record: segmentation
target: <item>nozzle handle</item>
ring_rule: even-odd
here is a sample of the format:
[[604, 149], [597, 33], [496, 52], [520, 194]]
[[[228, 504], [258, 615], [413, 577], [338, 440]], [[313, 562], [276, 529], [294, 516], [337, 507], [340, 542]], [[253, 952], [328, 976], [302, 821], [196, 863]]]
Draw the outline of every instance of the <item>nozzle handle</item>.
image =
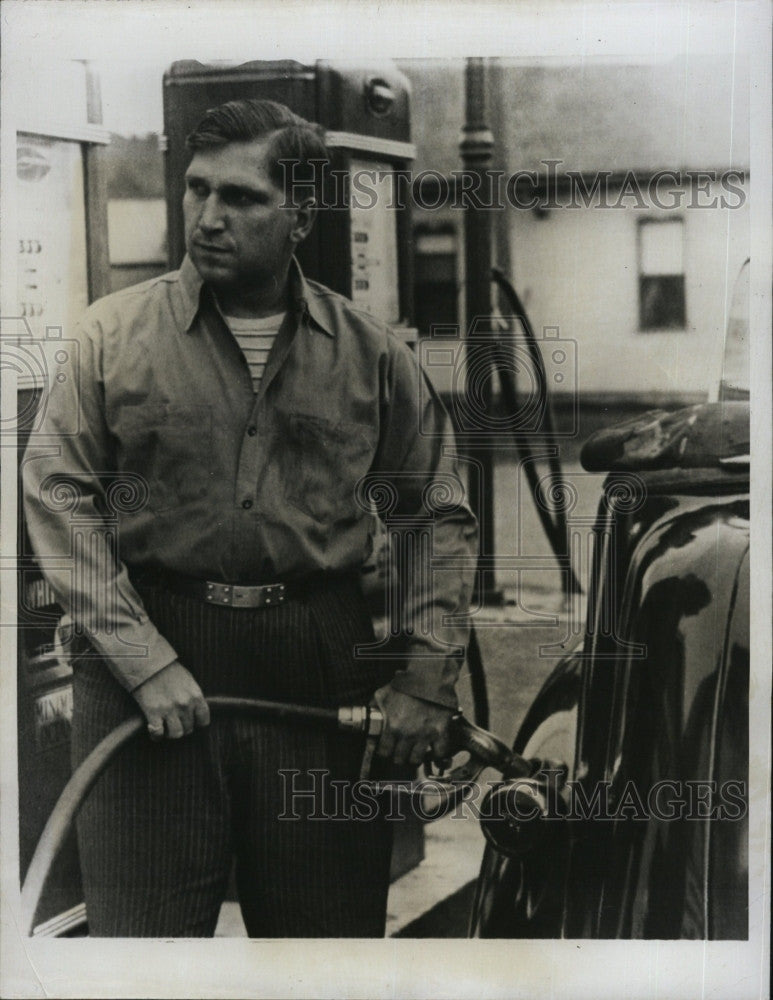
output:
[[451, 733], [452, 739], [458, 750], [466, 750], [471, 754], [470, 764], [492, 766], [508, 777], [527, 777], [533, 772], [533, 763], [514, 753], [499, 737], [467, 720], [460, 712], [451, 719]]

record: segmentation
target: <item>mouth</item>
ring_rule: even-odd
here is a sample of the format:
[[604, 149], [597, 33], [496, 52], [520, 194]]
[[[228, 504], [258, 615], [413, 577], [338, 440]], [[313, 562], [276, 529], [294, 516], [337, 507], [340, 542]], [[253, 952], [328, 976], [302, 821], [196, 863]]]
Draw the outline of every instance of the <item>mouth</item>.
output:
[[222, 255], [230, 253], [230, 249], [218, 245], [206, 243], [198, 241], [193, 241], [194, 246], [199, 250], [212, 255]]

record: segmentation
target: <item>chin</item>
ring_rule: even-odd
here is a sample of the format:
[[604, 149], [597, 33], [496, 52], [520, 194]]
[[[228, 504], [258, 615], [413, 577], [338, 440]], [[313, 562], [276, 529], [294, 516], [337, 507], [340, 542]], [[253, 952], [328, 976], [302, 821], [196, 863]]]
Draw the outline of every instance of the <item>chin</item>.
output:
[[220, 263], [208, 257], [202, 257], [194, 253], [190, 253], [191, 259], [203, 281], [216, 286], [226, 286], [233, 285], [236, 279], [231, 268], [224, 262]]

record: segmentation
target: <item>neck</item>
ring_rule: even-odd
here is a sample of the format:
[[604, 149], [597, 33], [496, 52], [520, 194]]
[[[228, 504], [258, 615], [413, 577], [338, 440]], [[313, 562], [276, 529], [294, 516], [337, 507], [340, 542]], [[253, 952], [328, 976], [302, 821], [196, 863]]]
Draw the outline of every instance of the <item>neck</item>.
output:
[[225, 314], [237, 318], [260, 318], [283, 312], [287, 307], [288, 279], [288, 269], [285, 269], [284, 274], [261, 285], [252, 285], [246, 288], [234, 287], [215, 289], [218, 304]]

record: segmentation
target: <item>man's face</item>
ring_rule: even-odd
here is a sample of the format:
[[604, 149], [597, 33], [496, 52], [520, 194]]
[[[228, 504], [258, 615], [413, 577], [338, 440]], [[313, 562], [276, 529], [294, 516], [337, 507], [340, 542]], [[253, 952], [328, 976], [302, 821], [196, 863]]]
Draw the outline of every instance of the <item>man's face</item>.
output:
[[186, 190], [183, 201], [187, 251], [203, 279], [214, 287], [233, 292], [276, 287], [274, 279], [282, 280], [294, 248], [307, 233], [301, 211], [283, 206], [285, 193], [272, 182], [265, 167], [266, 139], [247, 142], [238, 142], [196, 152], [186, 173]]

